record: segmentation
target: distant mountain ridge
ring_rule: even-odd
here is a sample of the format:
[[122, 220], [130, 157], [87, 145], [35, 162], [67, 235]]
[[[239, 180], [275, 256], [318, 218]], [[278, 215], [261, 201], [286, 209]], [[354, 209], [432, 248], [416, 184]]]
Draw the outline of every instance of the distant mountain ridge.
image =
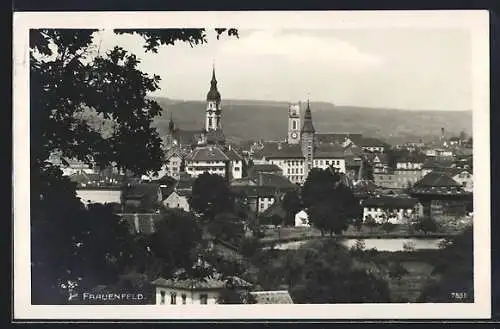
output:
[[[447, 136], [458, 135], [463, 129], [469, 136], [472, 132], [472, 111], [426, 111], [360, 107], [354, 106], [337, 106], [331, 103], [323, 102], [310, 102], [316, 132], [342, 132], [361, 133], [366, 136], [381, 138], [391, 143], [401, 143], [407, 141], [429, 140], [440, 135], [443, 127]], [[287, 132], [287, 120], [288, 102], [280, 101], [245, 100], [222, 100], [224, 134], [230, 139], [235, 142], [246, 140], [276, 140], [285, 139]], [[164, 110], [162, 116], [156, 119], [155, 123], [161, 134], [166, 134], [168, 129], [168, 123], [171, 113], [175, 123], [181, 130], [201, 129], [204, 125], [205, 101], [176, 100], [159, 97], [153, 97]], [[302, 102], [301, 106], [305, 108], [306, 103]]]

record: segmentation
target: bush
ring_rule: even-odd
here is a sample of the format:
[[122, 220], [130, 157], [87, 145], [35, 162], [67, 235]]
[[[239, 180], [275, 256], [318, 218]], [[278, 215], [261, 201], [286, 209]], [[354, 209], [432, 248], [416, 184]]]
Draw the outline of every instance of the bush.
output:
[[386, 222], [381, 225], [381, 226], [384, 231], [388, 233], [393, 232], [395, 229], [397, 225], [390, 222]]
[[414, 224], [416, 226], [414, 227], [417, 231], [421, 231], [425, 233], [423, 234], [426, 234], [430, 232], [436, 232], [438, 229], [438, 225], [436, 221], [430, 217], [422, 217], [418, 222]]

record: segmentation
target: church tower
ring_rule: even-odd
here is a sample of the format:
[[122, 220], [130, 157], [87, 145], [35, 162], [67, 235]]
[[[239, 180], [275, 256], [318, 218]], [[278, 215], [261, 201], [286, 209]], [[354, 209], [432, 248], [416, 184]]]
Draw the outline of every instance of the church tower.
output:
[[207, 94], [206, 118], [205, 119], [205, 129], [207, 132], [212, 130], [215, 131], [222, 128], [221, 115], [222, 115], [221, 106], [221, 96], [218, 90], [217, 85], [217, 81], [215, 75], [215, 68], [213, 68], [210, 91]]
[[310, 108], [309, 99], [307, 102], [307, 106], [304, 117], [304, 123], [302, 127], [300, 139], [302, 152], [304, 156], [305, 160], [304, 167], [304, 180], [306, 179], [310, 171], [313, 167], [314, 144], [314, 140], [315, 130], [313, 125], [311, 109]]
[[301, 113], [299, 104], [290, 104], [288, 111], [288, 127], [287, 144], [300, 144], [300, 127]]

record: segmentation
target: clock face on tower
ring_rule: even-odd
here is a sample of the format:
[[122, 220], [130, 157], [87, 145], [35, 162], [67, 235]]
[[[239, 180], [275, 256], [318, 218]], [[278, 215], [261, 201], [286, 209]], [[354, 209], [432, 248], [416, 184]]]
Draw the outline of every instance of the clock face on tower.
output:
[[292, 138], [297, 138], [297, 133], [295, 132], [294, 131], [291, 135]]

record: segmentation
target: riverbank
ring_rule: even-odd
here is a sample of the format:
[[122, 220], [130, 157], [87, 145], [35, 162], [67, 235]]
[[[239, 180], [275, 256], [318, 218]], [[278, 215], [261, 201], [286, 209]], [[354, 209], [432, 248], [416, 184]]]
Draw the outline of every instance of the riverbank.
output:
[[[454, 236], [458, 233], [431, 233], [425, 234], [421, 233], [407, 234], [396, 233], [380, 234], [368, 234], [363, 233], [359, 234], [344, 234], [336, 236], [334, 234], [333, 238], [345, 240], [368, 240], [366, 239], [375, 240], [408, 240], [412, 239], [427, 240], [446, 239]], [[311, 235], [307, 236], [295, 236], [282, 238], [270, 237], [260, 239], [261, 245], [264, 246], [270, 246], [280, 244], [313, 240], [318, 239], [326, 239], [330, 238], [329, 234], [323, 237], [320, 235]]]

